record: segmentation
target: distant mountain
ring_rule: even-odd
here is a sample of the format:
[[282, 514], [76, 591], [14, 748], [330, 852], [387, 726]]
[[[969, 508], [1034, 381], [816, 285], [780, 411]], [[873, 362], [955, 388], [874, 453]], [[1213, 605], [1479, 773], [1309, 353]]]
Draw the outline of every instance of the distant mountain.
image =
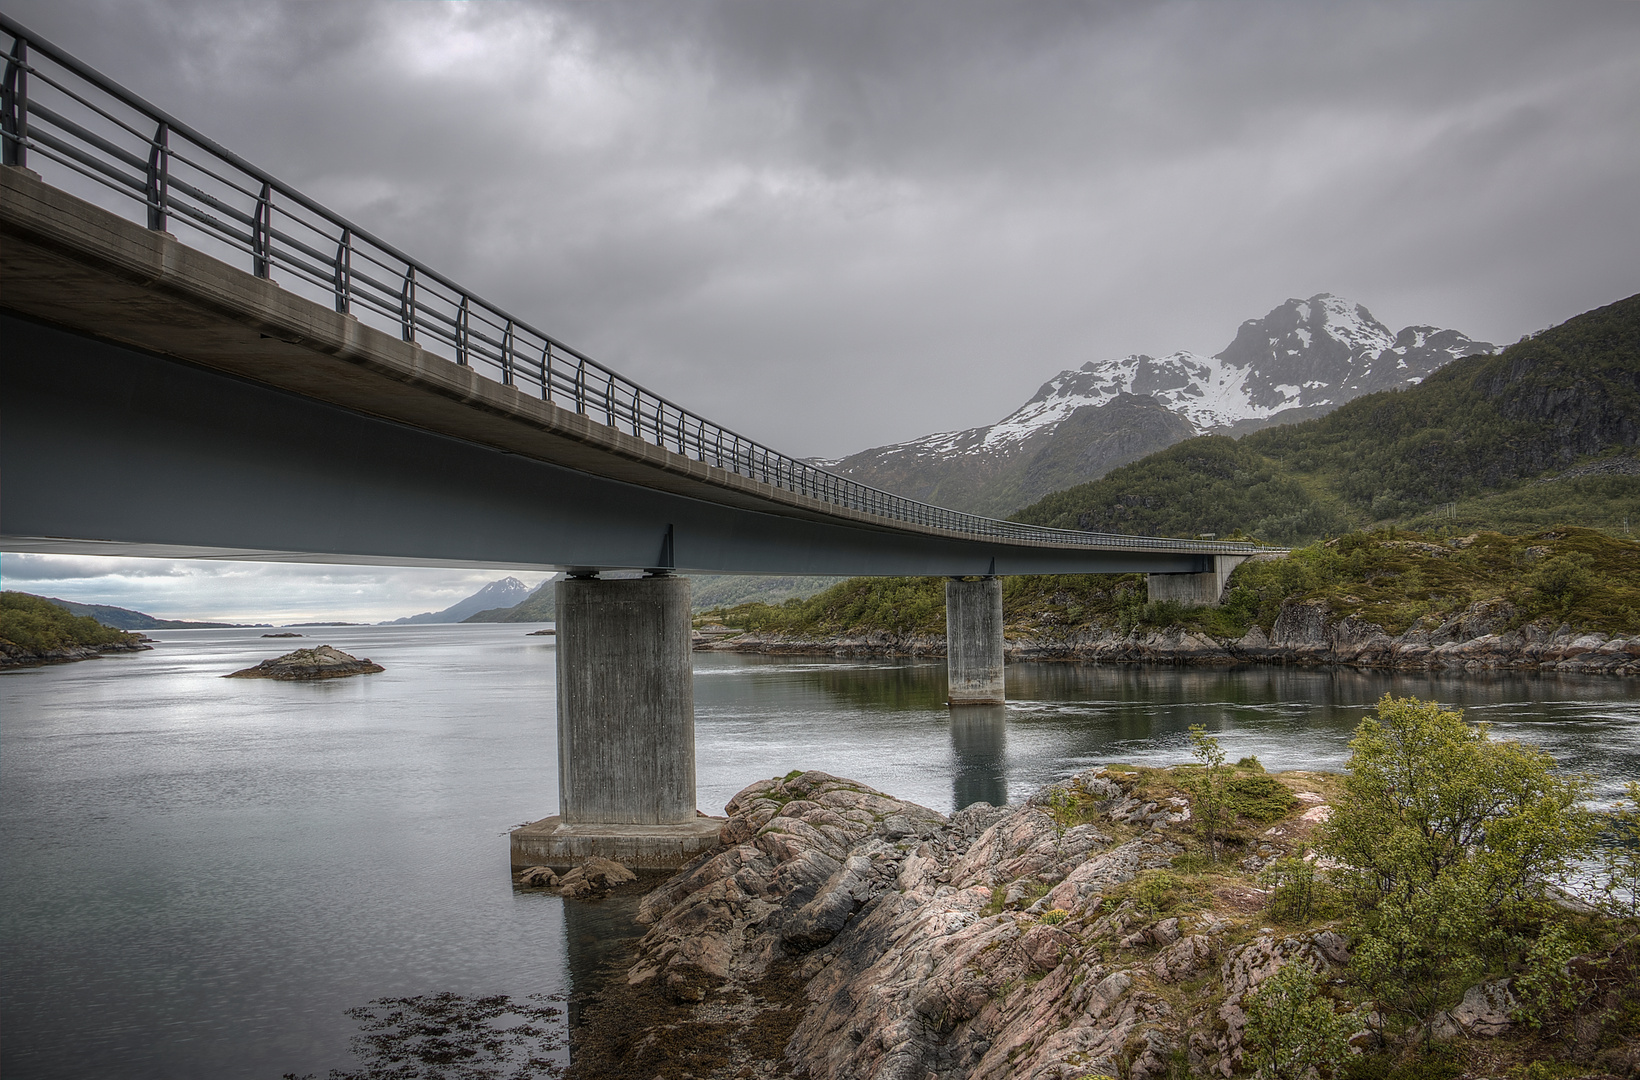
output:
[[476, 593], [441, 611], [424, 613], [386, 622], [379, 625], [410, 625], [456, 623], [462, 622], [483, 611], [514, 606], [531, 594], [530, 587], [515, 577], [510, 576], [488, 584]]
[[1111, 469], [1203, 432], [1243, 434], [1263, 427], [1318, 417], [1363, 394], [1415, 385], [1457, 357], [1494, 353], [1495, 347], [1452, 330], [1418, 325], [1393, 333], [1362, 306], [1324, 292], [1306, 300], [1290, 299], [1263, 317], [1243, 322], [1230, 345], [1213, 357], [1180, 351], [1159, 358], [1141, 354], [1087, 363], [1049, 379], [1028, 402], [996, 424], [875, 448], [826, 464], [836, 472], [880, 488], [974, 513], [1006, 514], [1053, 491], [1099, 477]]
[[1017, 520], [1049, 526], [1162, 536], [1242, 530], [1266, 540], [1294, 543], [1373, 524], [1515, 531], [1558, 524], [1617, 529], [1640, 516], [1640, 295], [1575, 317], [1493, 355], [1474, 356], [1444, 365], [1409, 388], [1362, 396], [1314, 421], [1259, 430], [1238, 440], [1215, 435], [1189, 440], [1115, 470], [1098, 480], [1051, 495], [1014, 515]]
[[122, 630], [263, 627], [272, 624], [241, 624], [222, 622], [176, 620], [160, 619], [139, 611], [106, 605], [87, 604], [48, 597], [43, 597], [46, 601], [79, 616], [88, 616], [105, 626]]
[[555, 574], [527, 596], [511, 605], [485, 608], [467, 616], [462, 621], [472, 623], [536, 622], [554, 621], [555, 616], [555, 590], [553, 586], [563, 575]]
[[[743, 603], [754, 600], [776, 604], [792, 598], [804, 598], [824, 590], [842, 579], [830, 577], [804, 576], [725, 575], [691, 575], [691, 606], [696, 612]], [[555, 583], [561, 575], [555, 575], [515, 607], [481, 611], [463, 620], [470, 623], [545, 622], [555, 620]]]

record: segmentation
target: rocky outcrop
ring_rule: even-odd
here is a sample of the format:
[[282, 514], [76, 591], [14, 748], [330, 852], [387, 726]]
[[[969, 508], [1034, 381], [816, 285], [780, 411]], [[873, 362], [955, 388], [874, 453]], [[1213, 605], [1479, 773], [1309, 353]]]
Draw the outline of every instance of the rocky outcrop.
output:
[[131, 641], [101, 645], [72, 645], [54, 649], [36, 650], [27, 649], [8, 640], [0, 639], [0, 668], [29, 667], [72, 662], [100, 658], [108, 654], [129, 653], [152, 650], [151, 640], [142, 634], [130, 634]]
[[[1009, 661], [1046, 661], [1220, 665], [1248, 663], [1339, 666], [1395, 670], [1507, 670], [1640, 676], [1640, 636], [1616, 637], [1533, 621], [1518, 626], [1518, 612], [1505, 601], [1482, 601], [1449, 618], [1427, 617], [1396, 636], [1355, 614], [1337, 617], [1322, 600], [1285, 603], [1269, 633], [1255, 625], [1243, 637], [1223, 640], [1178, 627], [1157, 631], [1124, 633], [1099, 627], [1067, 632], [1041, 631], [1020, 633], [1008, 639], [1005, 652]], [[879, 633], [811, 638], [756, 634], [696, 643], [697, 648], [770, 653], [892, 656], [945, 655], [944, 635], [898, 635]]]
[[[744, 1032], [776, 1014], [787, 1017], [771, 1059], [740, 1075], [802, 1075], [814, 1080], [1112, 1077], [1159, 1080], [1188, 1060], [1192, 1072], [1229, 1074], [1239, 1060], [1244, 997], [1285, 963], [1300, 962], [1324, 971], [1349, 959], [1344, 938], [1326, 930], [1283, 937], [1251, 929], [1261, 910], [1238, 892], [1224, 908], [1192, 902], [1170, 913], [1143, 883], [1177, 884], [1158, 876], [1183, 851], [1190, 806], [1182, 796], [1144, 796], [1132, 774], [1095, 769], [1048, 787], [1017, 808], [977, 805], [947, 816], [823, 772], [798, 773], [752, 785], [730, 800], [719, 845], [642, 899], [639, 918], [646, 926], [624, 989], [660, 995], [669, 1008], [685, 1007], [710, 1038], [726, 1016]], [[1261, 838], [1287, 852], [1306, 837], [1314, 801], [1296, 800], [1292, 816]], [[798, 988], [774, 1008], [765, 994], [774, 983]], [[588, 1019], [593, 1026], [645, 1014], [634, 1008]], [[652, 1045], [666, 1033], [621, 1034], [629, 1045]], [[674, 1017], [665, 1032], [687, 1027]]]
[[383, 667], [366, 658], [358, 658], [327, 645], [311, 649], [300, 649], [282, 656], [264, 661], [256, 666], [231, 673], [224, 678], [265, 678], [279, 680], [322, 680], [383, 671]]
[[636, 880], [637, 876], [633, 871], [618, 862], [598, 857], [591, 857], [567, 871], [554, 882], [565, 897], [579, 899], [590, 897]]

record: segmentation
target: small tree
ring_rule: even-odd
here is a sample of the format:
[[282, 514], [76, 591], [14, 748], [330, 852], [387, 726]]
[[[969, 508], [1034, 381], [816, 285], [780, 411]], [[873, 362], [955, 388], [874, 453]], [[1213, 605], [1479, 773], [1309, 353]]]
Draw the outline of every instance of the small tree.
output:
[[1330, 999], [1321, 993], [1314, 973], [1301, 962], [1288, 962], [1246, 998], [1247, 1025], [1245, 1031], [1248, 1063], [1262, 1080], [1301, 1080], [1312, 1069], [1324, 1075], [1337, 1075], [1350, 1056], [1349, 1037], [1357, 1026], [1351, 1017], [1337, 1013]]
[[1217, 860], [1220, 837], [1227, 823], [1226, 772], [1226, 755], [1215, 738], [1207, 734], [1206, 726], [1197, 724], [1189, 727], [1192, 755], [1203, 767], [1188, 779], [1187, 786], [1194, 797], [1194, 815], [1211, 859]]
[[1640, 915], [1640, 781], [1629, 781], [1626, 786], [1626, 799], [1620, 800], [1604, 817], [1610, 843], [1604, 853], [1604, 894], [1601, 906], [1611, 915], [1633, 918]]
[[1267, 907], [1274, 918], [1295, 922], [1307, 922], [1314, 913], [1321, 888], [1314, 861], [1299, 856], [1276, 859], [1260, 874], [1259, 883], [1270, 889]]
[[1391, 1005], [1418, 1017], [1431, 1011], [1478, 973], [1484, 949], [1514, 942], [1524, 947], [1530, 935], [1511, 935], [1511, 928], [1531, 925], [1544, 910], [1546, 888], [1591, 848], [1595, 821], [1578, 803], [1588, 789], [1587, 778], [1556, 776], [1552, 758], [1532, 746], [1492, 740], [1485, 725], [1467, 725], [1460, 714], [1411, 698], [1397, 700], [1385, 695], [1374, 717], [1364, 718], [1352, 742], [1343, 793], [1320, 835], [1320, 849], [1350, 868], [1343, 877], [1359, 905], [1354, 964], [1363, 983]]

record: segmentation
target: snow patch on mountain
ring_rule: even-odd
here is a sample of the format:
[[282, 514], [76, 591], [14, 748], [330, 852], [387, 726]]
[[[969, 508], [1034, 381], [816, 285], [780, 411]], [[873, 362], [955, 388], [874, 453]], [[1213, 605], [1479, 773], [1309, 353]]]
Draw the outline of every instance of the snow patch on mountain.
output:
[[1043, 385], [1028, 403], [989, 428], [927, 436], [914, 442], [931, 450], [997, 449], [1018, 443], [1069, 417], [1078, 407], [1104, 405], [1121, 393], [1152, 396], [1190, 421], [1201, 432], [1229, 427], [1241, 421], [1266, 419], [1289, 409], [1335, 405], [1375, 390], [1414, 385], [1438, 367], [1459, 357], [1496, 351], [1492, 344], [1475, 341], [1458, 332], [1419, 325], [1394, 334], [1361, 306], [1324, 292], [1306, 300], [1291, 299], [1262, 318], [1244, 323], [1231, 346], [1213, 357], [1182, 350], [1159, 358], [1141, 354], [1092, 362], [1064, 371]]

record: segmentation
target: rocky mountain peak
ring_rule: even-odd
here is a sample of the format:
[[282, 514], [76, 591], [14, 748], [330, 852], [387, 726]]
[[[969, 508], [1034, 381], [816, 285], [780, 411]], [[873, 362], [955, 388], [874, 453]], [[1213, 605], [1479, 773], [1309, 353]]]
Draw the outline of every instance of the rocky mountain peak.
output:
[[1199, 433], [1230, 428], [1249, 421], [1266, 422], [1291, 410], [1303, 410], [1288, 419], [1302, 419], [1366, 393], [1417, 384], [1433, 370], [1461, 356], [1495, 352], [1495, 347], [1455, 331], [1419, 325], [1394, 333], [1361, 305], [1327, 292], [1304, 299], [1291, 298], [1261, 318], [1244, 321], [1229, 346], [1211, 357], [1182, 350], [1159, 358], [1143, 354], [1090, 362], [1052, 378], [1020, 409], [989, 430], [991, 440], [1015, 440], [1065, 418], [1078, 407], [1104, 404], [1122, 392], [1152, 396], [1190, 421]]
[[[1415, 385], [1441, 366], [1460, 357], [1497, 350], [1457, 331], [1419, 325], [1393, 332], [1361, 305], [1327, 292], [1304, 299], [1290, 298], [1262, 317], [1242, 322], [1229, 346], [1211, 357], [1184, 350], [1164, 355], [1138, 354], [1092, 361], [1049, 378], [1025, 404], [992, 426], [930, 435], [821, 464], [874, 486], [980, 513], [1006, 513], [1047, 492], [1102, 475], [1103, 471], [1196, 433], [1218, 432], [1241, 434], [1269, 424], [1311, 419], [1365, 393]], [[1126, 396], [1151, 399], [1183, 421], [1176, 432], [1157, 426], [1156, 418], [1127, 404], [1109, 409]], [[1144, 437], [1114, 437], [1117, 424], [1143, 423]], [[1048, 446], [1062, 437], [1078, 442], [1075, 448]], [[1097, 440], [1100, 451], [1090, 456], [1081, 450]], [[1076, 424], [1066, 423], [1086, 409]]]

